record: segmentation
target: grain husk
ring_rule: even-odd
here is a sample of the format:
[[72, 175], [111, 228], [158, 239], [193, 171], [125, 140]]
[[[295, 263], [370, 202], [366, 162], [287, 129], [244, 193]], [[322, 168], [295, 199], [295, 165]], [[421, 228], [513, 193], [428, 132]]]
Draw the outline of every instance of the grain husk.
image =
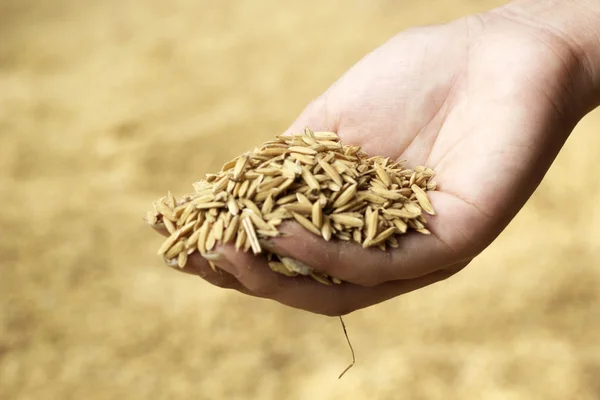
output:
[[206, 175], [205, 179], [193, 183], [194, 193], [177, 198], [171, 193], [153, 203], [153, 210], [146, 213], [146, 222], [155, 229], [168, 231], [169, 235], [160, 246], [158, 253], [169, 265], [184, 268], [190, 254], [197, 251], [206, 258], [214, 268], [219, 255], [217, 245], [233, 245], [237, 251], [251, 251], [256, 255], [264, 255], [273, 271], [289, 277], [305, 275], [323, 284], [341, 284], [341, 280], [315, 271], [303, 262], [287, 257], [278, 257], [271, 247], [261, 246], [261, 241], [281, 236], [279, 226], [286, 220], [293, 221], [325, 242], [336, 240], [346, 241], [383, 250], [399, 247], [402, 235], [412, 231], [425, 235], [432, 234], [427, 227], [427, 218], [436, 214], [427, 192], [437, 188], [434, 170], [425, 166], [417, 166], [412, 170], [404, 166], [404, 162], [380, 156], [369, 157], [357, 146], [345, 146], [334, 132], [314, 132], [308, 128], [301, 134], [278, 137], [225, 163], [219, 172]]

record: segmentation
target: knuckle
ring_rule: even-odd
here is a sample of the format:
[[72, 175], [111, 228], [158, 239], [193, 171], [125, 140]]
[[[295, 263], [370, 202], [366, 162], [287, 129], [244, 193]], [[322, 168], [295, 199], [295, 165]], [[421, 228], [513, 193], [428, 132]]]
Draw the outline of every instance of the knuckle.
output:
[[252, 282], [243, 282], [245, 287], [256, 295], [260, 297], [273, 297], [277, 292], [277, 287], [269, 282], [254, 281]]
[[225, 277], [205, 277], [204, 279], [210, 283], [216, 286], [221, 288], [228, 289], [233, 287], [235, 283], [233, 278]]
[[200, 268], [197, 274], [201, 278], [215, 286], [227, 289], [236, 286], [237, 280], [231, 275], [219, 269], [214, 271], [208, 267]]

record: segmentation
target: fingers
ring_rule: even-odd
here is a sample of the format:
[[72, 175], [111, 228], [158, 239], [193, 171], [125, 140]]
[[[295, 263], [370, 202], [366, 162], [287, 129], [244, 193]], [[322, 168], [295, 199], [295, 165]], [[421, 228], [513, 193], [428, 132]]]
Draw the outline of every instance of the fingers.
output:
[[286, 305], [316, 313], [332, 316], [343, 315], [356, 310], [370, 306], [448, 278], [463, 268], [469, 262], [463, 262], [445, 269], [415, 279], [387, 282], [374, 287], [367, 287], [349, 283], [327, 286], [303, 276], [291, 278], [271, 271], [265, 258], [255, 256], [228, 248], [224, 253], [230, 263], [224, 268], [231, 274], [248, 290], [255, 295], [272, 299]]
[[219, 268], [213, 269], [205, 259], [197, 253], [190, 255], [184, 269], [185, 270], [198, 276], [210, 283], [221, 288], [234, 289], [238, 288], [241, 286], [237, 280], [229, 273]]
[[[207, 260], [202, 257], [199, 253], [192, 253], [188, 258], [186, 263], [183, 268], [175, 264], [166, 263], [174, 269], [181, 272], [198, 276], [208, 282], [218, 287], [228, 289], [232, 289], [248, 295], [256, 296], [242, 285], [240, 282], [227, 271], [233, 269], [227, 266], [229, 262], [224, 257], [214, 262], [217, 268], [213, 269], [210, 265]], [[169, 234], [166, 229], [154, 228], [156, 232], [168, 238]]]
[[426, 275], [450, 264], [452, 260], [445, 262], [440, 260], [439, 253], [446, 253], [444, 245], [434, 236], [422, 236], [417, 233], [410, 233], [400, 239], [398, 248], [382, 251], [378, 248], [372, 248], [364, 249], [360, 244], [338, 240], [326, 242], [313, 235], [307, 233], [298, 226], [294, 225], [285, 228], [294, 236], [286, 238], [276, 240], [277, 249], [283, 254], [299, 260], [311, 266], [318, 271], [345, 281], [365, 286], [374, 286], [391, 280], [406, 279], [411, 279]]
[[[318, 271], [345, 281], [364, 286], [374, 286], [392, 280], [416, 278], [434, 272], [430, 269], [438, 270], [440, 266], [435, 260], [431, 260], [431, 255], [442, 250], [436, 238], [432, 236], [424, 237], [411, 233], [399, 240], [400, 248], [382, 251], [378, 248], [370, 248], [364, 249], [359, 243], [336, 240], [326, 242], [321, 238], [307, 232], [296, 224], [291, 224], [284, 227], [284, 231], [290, 233], [289, 237], [279, 238], [273, 241], [277, 253], [297, 259], [312, 267]], [[427, 264], [418, 255], [421, 250], [427, 250], [432, 264]]]
[[[290, 235], [269, 241], [273, 252], [300, 260], [318, 271], [341, 280], [363, 286], [375, 286], [388, 281], [417, 278], [473, 257], [473, 240], [466, 232], [474, 223], [470, 214], [463, 209], [465, 203], [444, 192], [430, 192], [430, 200], [438, 211], [439, 216], [428, 216], [428, 227], [432, 234], [426, 235], [411, 232], [398, 238], [399, 247], [384, 252], [377, 248], [365, 249], [353, 242], [335, 241], [326, 242], [321, 238], [309, 233], [293, 222], [283, 225], [279, 228]], [[209, 281], [213, 275], [207, 262], [201, 259], [202, 270], [191, 273], [207, 276]], [[283, 279], [284, 277], [269, 274], [265, 279]], [[222, 278], [217, 276], [215, 285], [220, 285]], [[196, 260], [197, 255], [189, 258]], [[274, 287], [270, 283], [266, 287]], [[224, 268], [227, 272], [232, 270]]]
[[428, 227], [433, 234], [425, 235], [414, 232], [410, 232], [397, 238], [399, 247], [395, 249], [391, 248], [384, 252], [377, 248], [363, 249], [358, 243], [335, 240], [328, 242], [308, 232], [295, 223], [291, 223], [281, 226], [281, 230], [290, 234], [285, 237], [277, 238], [270, 241], [274, 252], [297, 259], [311, 266], [318, 271], [345, 281], [364, 286], [374, 286], [392, 280], [411, 279], [423, 276], [466, 259], [472, 258], [469, 253], [469, 238], [461, 233], [461, 224], [466, 222], [455, 220], [462, 217], [468, 222], [468, 218], [453, 201], [443, 194], [435, 192], [431, 194], [432, 203], [437, 204], [441, 216], [428, 216]]
[[233, 276], [246, 288], [253, 293], [260, 297], [266, 297], [276, 299], [281, 297], [286, 290], [291, 286], [301, 290], [310, 290], [315, 282], [310, 278], [302, 276], [291, 278], [272, 271], [264, 257], [238, 251], [230, 247], [224, 249], [224, 254], [228, 262], [221, 264], [225, 270]]

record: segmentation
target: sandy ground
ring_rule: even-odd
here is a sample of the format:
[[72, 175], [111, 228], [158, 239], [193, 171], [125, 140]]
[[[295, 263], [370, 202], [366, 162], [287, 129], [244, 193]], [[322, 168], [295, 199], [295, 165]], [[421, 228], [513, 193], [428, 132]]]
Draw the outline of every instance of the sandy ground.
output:
[[398, 31], [412, 25], [439, 22], [502, 3], [498, 1], [447, 0], [434, 2], [398, 0], [309, 1], [107, 0], [0, 0], [0, 261], [0, 399], [8, 399], [434, 399], [600, 399], [600, 343], [597, 338], [600, 304], [600, 207], [596, 149], [600, 148], [600, 113], [591, 114], [581, 123], [536, 194], [502, 236], [465, 271], [448, 281], [346, 317], [359, 363], [342, 381], [335, 380], [350, 358], [337, 321], [214, 288], [199, 279], [167, 270], [154, 252], [161, 240], [142, 224], [142, 217], [152, 201], [170, 189], [180, 195], [190, 190], [190, 183], [237, 154], [283, 130], [299, 111], [360, 57]]

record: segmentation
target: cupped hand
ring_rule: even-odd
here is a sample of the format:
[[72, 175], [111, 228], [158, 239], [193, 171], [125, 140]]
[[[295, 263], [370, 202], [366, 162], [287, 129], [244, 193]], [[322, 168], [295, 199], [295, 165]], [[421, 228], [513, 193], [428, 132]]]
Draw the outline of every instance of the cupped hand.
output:
[[361, 145], [367, 153], [405, 160], [407, 166], [425, 165], [435, 170], [438, 190], [430, 193], [430, 199], [438, 214], [427, 219], [430, 236], [410, 233], [399, 238], [400, 247], [386, 252], [376, 249], [365, 249], [354, 243], [334, 241], [326, 242], [292, 223], [281, 227], [292, 235], [272, 240], [270, 244], [276, 252], [295, 258], [326, 274], [346, 281], [340, 285], [326, 286], [304, 277], [290, 278], [272, 272], [264, 259], [226, 247], [218, 249], [223, 258], [215, 263], [221, 270], [213, 271], [199, 255], [191, 257], [186, 269], [221, 287], [233, 288], [247, 294], [269, 298], [293, 307], [328, 315], [340, 315], [372, 305], [447, 278], [463, 268], [496, 238], [532, 194], [582, 114], [578, 91], [572, 72], [579, 62], [563, 38], [550, 29], [530, 23], [526, 17], [505, 7], [489, 13], [470, 16], [444, 25], [416, 28], [403, 32], [366, 56], [304, 110], [286, 133], [302, 132], [304, 127], [337, 132], [344, 143]]

